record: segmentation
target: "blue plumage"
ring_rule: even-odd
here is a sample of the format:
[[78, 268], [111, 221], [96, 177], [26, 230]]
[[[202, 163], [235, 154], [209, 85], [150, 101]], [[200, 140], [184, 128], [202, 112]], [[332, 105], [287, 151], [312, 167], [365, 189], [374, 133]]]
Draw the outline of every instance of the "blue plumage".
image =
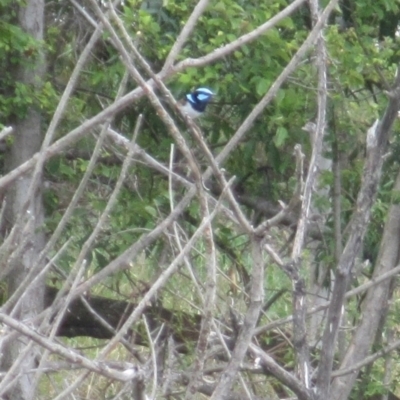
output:
[[194, 92], [187, 94], [183, 102], [182, 110], [192, 118], [196, 118], [202, 114], [203, 114], [205, 110], [207, 105], [212, 98], [214, 94], [210, 89], [204, 88], [197, 88]]

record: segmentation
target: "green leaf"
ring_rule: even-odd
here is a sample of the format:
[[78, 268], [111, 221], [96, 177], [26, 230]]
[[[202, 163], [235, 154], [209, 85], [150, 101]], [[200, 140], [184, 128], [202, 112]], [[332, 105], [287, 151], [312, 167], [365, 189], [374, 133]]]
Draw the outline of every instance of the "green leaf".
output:
[[288, 132], [286, 128], [282, 126], [279, 126], [277, 130], [274, 139], [274, 143], [277, 148], [282, 148], [286, 141], [289, 136]]
[[261, 96], [265, 95], [266, 92], [270, 85], [270, 81], [264, 78], [261, 78], [257, 83], [256, 87], [256, 91], [259, 96]]
[[143, 208], [153, 217], [157, 217], [157, 210], [153, 207], [148, 205]]

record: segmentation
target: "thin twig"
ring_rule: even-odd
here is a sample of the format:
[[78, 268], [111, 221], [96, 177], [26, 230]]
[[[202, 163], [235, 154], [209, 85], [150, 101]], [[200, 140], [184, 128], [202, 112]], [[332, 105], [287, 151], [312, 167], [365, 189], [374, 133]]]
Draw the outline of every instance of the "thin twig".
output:
[[196, 5], [194, 9], [183, 28], [181, 32], [175, 41], [164, 63], [163, 70], [166, 70], [172, 66], [183, 46], [186, 41], [193, 30], [195, 25], [209, 3], [209, 0], [200, 0]]
[[[157, 364], [157, 360], [155, 348], [148, 323], [145, 315], [143, 315], [142, 318], [145, 327], [146, 333], [147, 336], [150, 349], [151, 357], [153, 365], [153, 382], [150, 399], [154, 399], [157, 397], [155, 397], [157, 389], [157, 368], [158, 368]], [[164, 325], [164, 324], [160, 327], [160, 334], [163, 329]]]
[[220, 376], [219, 380], [210, 400], [222, 399], [224, 395], [230, 391], [237, 373], [250, 345], [262, 306], [264, 295], [264, 263], [262, 258], [261, 239], [253, 235], [252, 240], [252, 248], [253, 264], [250, 294], [250, 302], [245, 316], [244, 321], [236, 342], [231, 358], [223, 372]]

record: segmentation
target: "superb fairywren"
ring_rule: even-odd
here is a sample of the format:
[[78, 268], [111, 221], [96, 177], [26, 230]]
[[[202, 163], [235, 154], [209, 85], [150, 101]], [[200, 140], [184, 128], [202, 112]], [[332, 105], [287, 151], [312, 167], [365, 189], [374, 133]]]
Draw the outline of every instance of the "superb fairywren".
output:
[[194, 92], [187, 94], [181, 103], [181, 108], [183, 112], [184, 112], [192, 118], [196, 118], [203, 114], [205, 110], [207, 105], [213, 96], [214, 94], [212, 91], [206, 88], [197, 88]]

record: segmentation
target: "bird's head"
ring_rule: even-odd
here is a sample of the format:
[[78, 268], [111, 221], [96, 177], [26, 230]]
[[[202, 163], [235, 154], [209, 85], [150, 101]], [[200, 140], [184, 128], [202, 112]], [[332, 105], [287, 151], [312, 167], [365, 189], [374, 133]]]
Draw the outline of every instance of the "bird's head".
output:
[[195, 118], [201, 115], [205, 110], [207, 105], [210, 101], [214, 95], [214, 94], [210, 89], [206, 88], [199, 88], [194, 91], [186, 95], [185, 99], [185, 103], [182, 108], [184, 112], [186, 112], [190, 117]]

